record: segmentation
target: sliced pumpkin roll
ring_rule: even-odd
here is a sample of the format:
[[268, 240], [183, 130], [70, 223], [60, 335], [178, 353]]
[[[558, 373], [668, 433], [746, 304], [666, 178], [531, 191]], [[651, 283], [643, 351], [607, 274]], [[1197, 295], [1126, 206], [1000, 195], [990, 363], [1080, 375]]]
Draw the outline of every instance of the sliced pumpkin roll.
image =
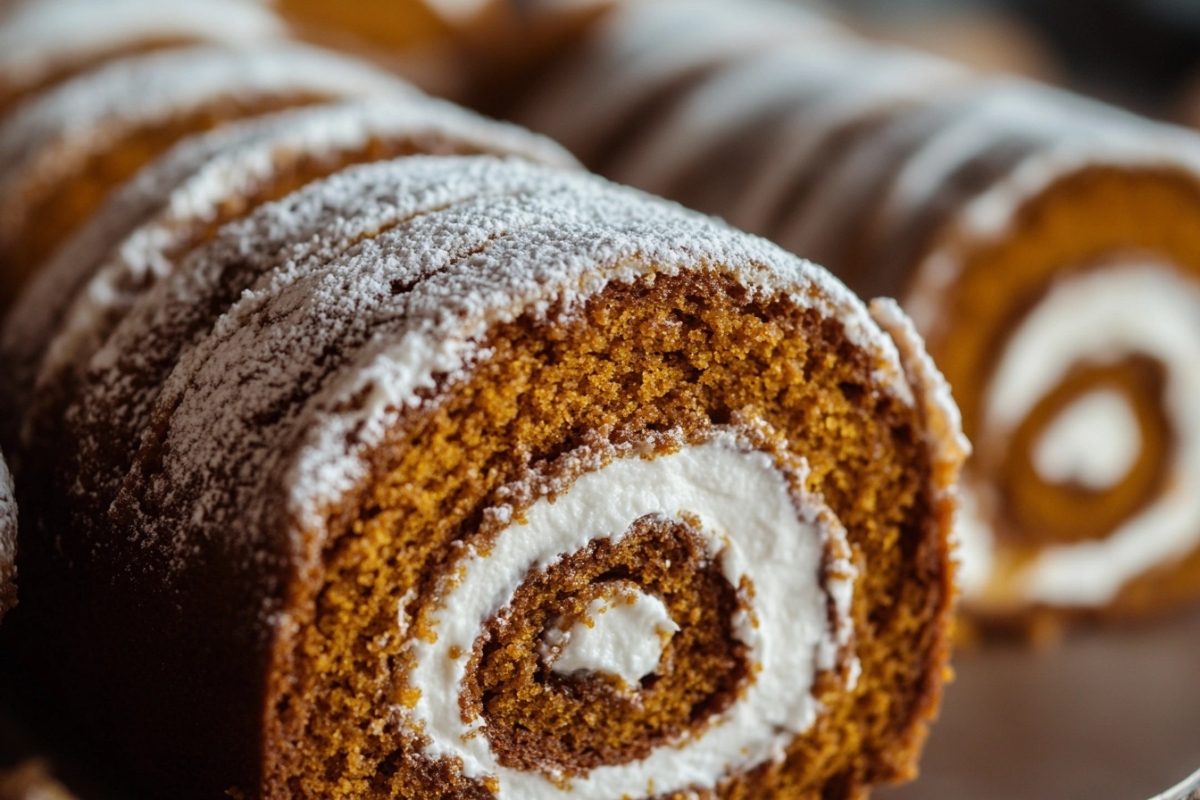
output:
[[825, 272], [756, 238], [591, 175], [491, 157], [414, 157], [346, 169], [226, 226], [133, 302], [84, 372], [57, 435], [23, 453], [54, 478], [32, 512], [45, 533], [22, 566], [25, 620], [44, 634], [25, 645], [57, 654], [41, 674], [159, 793], [191, 797], [225, 791], [247, 797], [857, 797], [873, 784], [909, 777], [943, 681], [954, 583], [950, 533], [963, 448], [956, 407], [907, 319], [888, 301], [866, 307]]
[[[445, 102], [417, 94], [410, 96], [344, 102], [290, 111], [238, 123], [186, 140], [137, 174], [62, 245], [34, 277], [7, 318], [0, 341], [0, 386], [14, 422], [4, 431], [8, 441], [16, 440], [34, 383], [42, 383], [39, 415], [29, 420], [26, 436], [36, 441], [39, 424], [57, 425], [71, 386], [136, 298], [170, 273], [192, 252], [211, 240], [221, 226], [304, 185], [353, 164], [417, 154], [456, 154], [495, 153], [565, 167], [576, 164], [568, 153], [548, 140], [517, 127], [488, 120]], [[52, 394], [62, 402], [49, 403]]]
[[13, 295], [44, 260], [99, 207], [111, 192], [180, 140], [230, 122], [293, 107], [347, 99], [415, 93], [409, 85], [367, 65], [338, 55], [296, 45], [276, 45], [247, 49], [195, 47], [126, 58], [77, 77], [25, 103], [0, 128], [0, 304], [8, 305]]
[[[1189, 486], [1200, 477], [1200, 436], [1189, 399], [1195, 379], [1191, 342], [1200, 343], [1200, 228], [1200, 139], [1182, 130], [1162, 126], [1049, 90], [1020, 85], [986, 91], [972, 110], [950, 120], [906, 161], [874, 218], [894, 254], [911, 253], [907, 270], [874, 248], [867, 257], [882, 266], [877, 278], [895, 282], [948, 375], [953, 376], [976, 446], [973, 519], [963, 534], [977, 565], [968, 575], [972, 604], [982, 612], [1007, 616], [1035, 607], [1055, 618], [1083, 613], [1125, 616], [1158, 612], [1200, 599], [1200, 506]], [[975, 140], [949, 160], [938, 142]], [[889, 247], [880, 237], [870, 247]]]
[[[956, 391], [977, 454], [969, 470], [973, 513], [966, 525], [965, 605], [983, 620], [1059, 623], [1078, 616], [1143, 614], [1200, 599], [1200, 498], [1195, 492], [1200, 451], [1188, 405], [1198, 291], [1200, 138], [1031, 82], [985, 79], [925, 56], [861, 42], [830, 41], [806, 48], [783, 41], [730, 62], [668, 98], [655, 125], [641, 126], [600, 164], [605, 174], [717, 215], [823, 264], [863, 295], [898, 296]], [[624, 89], [579, 83], [577, 95], [563, 90], [526, 101], [545, 117], [606, 113], [594, 103]], [[685, 18], [690, 3], [668, 9]], [[673, 47], [689, 47], [689, 37], [679, 35]]]
[[267, 3], [252, 0], [20, 0], [10, 0], [0, 19], [0, 115], [5, 114], [24, 98], [116, 58], [169, 48], [206, 43], [234, 45], [266, 43], [286, 37], [286, 27]]
[[984, 83], [892, 117], [866, 135], [840, 158], [812, 168], [816, 179], [762, 217], [761, 228], [790, 249], [823, 259], [859, 291], [899, 296], [956, 391], [977, 454], [968, 473], [972, 511], [964, 526], [966, 606], [983, 620], [1054, 625], [1078, 616], [1128, 616], [1159, 612], [1200, 598], [1200, 506], [1192, 502], [1194, 436], [1188, 408], [1191, 342], [1198, 291], [1194, 216], [1200, 208], [1200, 139], [1031, 84]]

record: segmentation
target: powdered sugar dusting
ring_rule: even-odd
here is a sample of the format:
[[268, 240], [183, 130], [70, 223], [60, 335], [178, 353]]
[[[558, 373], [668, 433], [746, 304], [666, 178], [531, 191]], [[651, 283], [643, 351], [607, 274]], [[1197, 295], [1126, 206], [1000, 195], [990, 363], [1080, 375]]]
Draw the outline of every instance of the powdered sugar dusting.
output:
[[1024, 115], [1027, 134], [1036, 118], [1040, 145], [964, 203], [958, 204], [937, 247], [917, 266], [905, 304], [927, 335], [939, 330], [940, 315], [936, 312], [947, 289], [957, 280], [971, 252], [1008, 236], [1021, 209], [1041, 196], [1054, 184], [1087, 169], [1109, 166], [1124, 169], [1162, 169], [1180, 171], [1200, 181], [1200, 138], [1193, 132], [1143, 119], [1129, 113], [1051, 89], [1023, 83], [1006, 88], [1012, 94], [1016, 86], [1030, 112]]
[[[439, 267], [410, 291], [396, 296], [390, 284], [410, 271], [397, 258], [424, 263], [434, 254], [418, 250], [421, 239], [405, 228], [371, 242], [368, 259], [356, 258], [304, 279], [305, 289], [281, 292], [265, 306], [252, 293], [227, 314], [203, 348], [221, 357], [203, 368], [205, 377], [188, 376], [192, 394], [182, 398], [172, 419], [171, 452], [225, 451], [229, 447], [253, 443], [244, 457], [255, 475], [270, 474], [272, 465], [259, 463], [259, 458], [280, 453], [281, 434], [259, 425], [246, 430], [245, 420], [263, 417], [244, 408], [218, 422], [211, 413], [228, 405], [222, 395], [237, 386], [238, 397], [264, 395], [250, 403], [278, 409], [280, 394], [295, 398], [295, 370], [311, 376], [313, 365], [294, 358], [297, 337], [324, 355], [324, 363], [353, 357], [354, 367], [342, 369], [313, 399], [308, 422], [288, 420], [308, 443], [288, 480], [294, 511], [308, 524], [317, 524], [326, 507], [365, 475], [363, 457], [382, 440], [403, 411], [468, 369], [488, 328], [524, 313], [545, 313], [553, 307], [569, 310], [613, 280], [629, 282], [652, 273], [671, 274], [686, 269], [730, 270], [752, 291], [789, 293], [797, 302], [848, 322], [855, 341], [885, 361], [883, 340], [852, 297], [826, 275], [766, 244], [670, 206], [583, 176], [558, 177], [588, 202], [563, 203], [546, 197], [512, 198], [514, 218], [530, 226], [495, 240], [482, 251]], [[246, 348], [261, 348], [267, 340], [273, 353], [290, 353], [259, 382], [236, 365]], [[442, 212], [488, 241], [495, 234], [484, 228], [507, 216], [494, 203], [482, 203], [473, 221], [466, 210]], [[337, 313], [354, 278], [355, 314]], [[180, 384], [194, 358], [189, 355], [172, 376], [171, 386]], [[214, 512], [232, 499], [218, 491], [206, 505]], [[287, 319], [264, 328], [243, 318], [261, 321], [269, 308], [271, 317]], [[262, 501], [258, 489], [243, 495], [243, 502]], [[167, 484], [197, 474], [189, 466]], [[328, 340], [339, 342], [340, 356], [330, 356]], [[226, 334], [241, 347], [213, 341]], [[329, 284], [323, 290], [309, 285], [318, 280]], [[263, 376], [263, 365], [254, 365], [255, 375]], [[430, 225], [447, 224], [430, 216]]]
[[9, 194], [32, 175], [51, 181], [86, 154], [96, 152], [141, 126], [165, 122], [189, 111], [220, 100], [252, 101], [257, 98], [300, 95], [346, 98], [415, 93], [407, 83], [354, 59], [292, 43], [248, 48], [195, 47], [126, 58], [76, 78], [19, 107], [0, 129], [0, 190]]
[[17, 592], [15, 582], [16, 575], [17, 527], [17, 511], [13, 493], [13, 483], [2, 454], [0, 454], [0, 619], [16, 604]]
[[630, 114], [662, 90], [689, 73], [782, 41], [803, 42], [822, 41], [848, 36], [847, 31], [826, 17], [793, 4], [748, 0], [735, 4], [711, 0], [655, 0], [615, 6], [591, 36], [578, 54], [555, 70], [555, 74], [513, 118], [555, 138], [589, 163], [602, 143], [616, 132], [613, 127], [629, 123]]
[[951, 491], [957, 484], [958, 472], [972, 448], [963, 431], [960, 411], [952, 395], [951, 388], [925, 349], [924, 343], [912, 321], [904, 313], [896, 302], [888, 298], [872, 300], [870, 307], [871, 316], [890, 337], [896, 342], [909, 379], [915, 389], [926, 418], [926, 441], [930, 448], [931, 460], [936, 466], [938, 488]]
[[[939, 60], [897, 49], [869, 45], [853, 39], [834, 37], [810, 43], [785, 41], [723, 66], [676, 100], [672, 111], [660, 124], [645, 132], [615, 156], [605, 172], [609, 177], [651, 191], [667, 194], [682, 177], [705, 170], [712, 155], [728, 144], [728, 136], [766, 118], [776, 120], [768, 136], [755, 136], [753, 145], [763, 151], [760, 183], [793, 179], [795, 170], [781, 169], [781, 163], [791, 165], [847, 121], [937, 93], [942, 88], [964, 82], [970, 73]], [[745, 197], [738, 197], [720, 211], [725, 218], [739, 206], [764, 202], [749, 188]], [[751, 231], [764, 229], [763, 212], [751, 222]], [[779, 190], [767, 192], [771, 200], [778, 201]], [[738, 184], [717, 173], [712, 178]], [[789, 129], [789, 117], [797, 120]]]
[[259, 42], [283, 39], [287, 28], [266, 3], [249, 0], [124, 0], [101, 2], [94, 0], [38, 0], [18, 4], [5, 18], [0, 29], [0, 74], [9, 86], [24, 88], [96, 56], [141, 45], [148, 42], [177, 39], [232, 44]]
[[958, 65], [902, 49], [863, 45], [858, 47], [845, 46], [844, 50], [853, 56], [845, 61], [843, 74], [823, 77], [819, 98], [795, 104], [772, 131], [769, 148], [766, 144], [755, 174], [736, 198], [727, 218], [751, 231], [766, 232], [774, 213], [785, 203], [789, 191], [802, 176], [815, 174], [823, 166], [820, 154], [841, 136], [865, 120], [926, 103], [974, 79], [973, 74]]
[[353, 397], [368, 397], [357, 412], [341, 419], [345, 433], [366, 441], [384, 435], [402, 409], [423, 402], [423, 392], [434, 389], [442, 372], [452, 376], [469, 364], [463, 353], [470, 353], [491, 327], [530, 312], [536, 317], [560, 306], [567, 313], [614, 281], [630, 283], [652, 274], [669, 275], [692, 270], [729, 271], [746, 287], [764, 296], [783, 291], [802, 307], [814, 307], [842, 322], [851, 341], [877, 356], [881, 381], [898, 397], [909, 399], [908, 387], [894, 367], [899, 362], [890, 344], [859, 312], [858, 300], [820, 269], [781, 252], [764, 241], [736, 233], [702, 217], [681, 214], [677, 207], [648, 202], [639, 194], [614, 199], [600, 195], [590, 201], [583, 221], [547, 222], [500, 241], [405, 295], [404, 326], [394, 342], [379, 339], [330, 406], [341, 408], [354, 406]]
[[137, 297], [174, 270], [176, 257], [228, 206], [252, 193], [301, 157], [335, 167], [339, 155], [363, 149], [372, 142], [387, 144], [407, 143], [419, 151], [505, 154], [567, 168], [575, 163], [565, 151], [548, 140], [512, 126], [488, 120], [442, 101], [416, 96], [353, 102], [293, 111], [227, 128], [180, 146], [143, 173], [55, 255], [22, 298], [6, 326], [0, 356], [10, 367], [18, 408], [31, 387], [32, 373], [44, 353], [40, 381], [55, 381], [64, 369], [81, 369]]
[[[75, 402], [65, 415], [65, 444], [84, 453], [107, 453], [120, 462], [108, 468], [95, 466], [95, 481], [103, 487], [121, 479], [131, 453], [109, 453], [108, 441], [136, 442], [148, 418], [150, 406], [182, 350], [204, 337], [222, 312], [265, 273], [282, 283], [338, 256], [359, 242], [399, 223], [489, 192], [521, 186], [489, 160], [472, 161], [460, 170], [425, 170], [425, 159], [413, 157], [414, 166], [386, 181], [362, 181], [354, 168], [260, 208], [244, 220], [226, 226], [215, 240], [186, 258], [177, 271], [145, 293], [91, 359]], [[55, 395], [35, 394], [25, 432], [30, 449], [54, 449], [37, 443], [43, 421], [52, 432], [59, 426]], [[94, 493], [103, 508], [112, 498], [106, 489]]]
[[959, 485], [959, 479], [964, 463], [973, 448], [963, 432], [961, 414], [951, 392], [951, 388], [925, 349], [924, 343], [915, 326], [893, 299], [874, 299], [870, 305], [871, 315], [885, 332], [896, 342], [907, 373], [919, 400], [925, 431], [924, 438], [932, 466], [934, 499], [941, 507], [941, 516], [950, 526], [950, 543], [954, 549], [955, 563], [960, 563], [962, 545], [958, 532], [962, 501]]
[[5, 400], [14, 410], [24, 407], [45, 347], [59, 326], [64, 312], [81, 287], [126, 235], [161, 212], [172, 191], [219, 153], [259, 137], [262, 132], [260, 122], [248, 122], [229, 126], [199, 137], [188, 139], [158, 163], [142, 170], [55, 252], [48, 262], [34, 274], [5, 319], [0, 342], [0, 381]]
[[[362, 456], [378, 445], [406, 408], [419, 403], [442, 382], [452, 383], [470, 363], [470, 356], [489, 328], [523, 314], [544, 315], [555, 308], [567, 313], [614, 281], [628, 283], [650, 276], [709, 270], [731, 273], [744, 286], [764, 297], [783, 292], [800, 306], [816, 308], [843, 323], [850, 340], [877, 358], [877, 377], [896, 397], [912, 401], [893, 343], [880, 334], [857, 299], [825, 272], [769, 244], [632, 192], [606, 187], [612, 198], [598, 192], [583, 220], [540, 224], [519, 235], [499, 239], [486, 250], [422, 283], [403, 299], [402, 327], [387, 338], [379, 337], [360, 355], [358, 365], [314, 403], [316, 408], [344, 409], [315, 427], [291, 485], [294, 509], [308, 525], [317, 523], [324, 508], [364, 476]], [[596, 213], [602, 201], [615, 205], [611, 211]]]

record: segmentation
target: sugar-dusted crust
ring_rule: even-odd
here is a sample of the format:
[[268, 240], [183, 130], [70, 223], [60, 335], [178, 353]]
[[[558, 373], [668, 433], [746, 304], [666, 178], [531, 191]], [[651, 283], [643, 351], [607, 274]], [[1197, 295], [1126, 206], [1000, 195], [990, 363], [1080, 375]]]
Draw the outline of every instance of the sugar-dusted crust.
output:
[[295, 44], [275, 44], [250, 48], [193, 47], [125, 58], [76, 77], [26, 103], [0, 125], [0, 255], [9, 293], [15, 290], [120, 184], [181, 139], [227, 122], [298, 106], [343, 99], [416, 94], [411, 86], [362, 62]]
[[416, 90], [362, 63], [327, 52], [294, 44], [283, 43], [253, 48], [226, 48], [200, 46], [124, 59], [74, 79], [26, 105], [0, 128], [0, 161], [4, 186], [12, 186], [15, 176], [35, 166], [30, 160], [40, 157], [42, 169], [60, 171], [65, 167], [51, 163], [42, 150], [53, 143], [70, 153], [113, 141], [137, 126], [169, 119], [216, 98], [304, 93], [333, 96], [368, 96]]
[[[815, 676], [811, 692], [822, 710], [772, 757], [733, 769], [710, 785], [668, 787], [713, 796], [854, 797], [871, 784], [909, 776], [943, 675], [945, 634], [953, 591], [948, 518], [960, 445], [951, 410], [897, 313], [886, 317], [897, 339], [881, 330], [861, 302], [821, 269], [696, 214], [588, 175], [496, 158], [412, 158], [348, 169], [228, 226], [139, 299], [97, 352], [58, 438], [35, 450], [62, 501], [35, 513], [64, 534], [63, 558], [39, 553], [49, 581], [107, 588], [86, 610], [52, 592], [42, 609], [112, 691], [99, 695], [60, 671], [66, 691], [102, 720], [123, 709], [110, 739], [163, 787], [186, 794], [233, 787], [250, 797], [513, 796], [503, 785], [438, 756], [408, 720], [410, 658], [458, 553], [479, 552], [548, 490], [562, 492], [610, 459], [665, 457], [732, 426], [753, 451], [795, 461], [795, 512], [850, 551], [822, 562], [819, 574], [851, 580], [848, 651]], [[489, 656], [480, 680], [502, 688], [503, 663]], [[650, 525], [646, 533], [675, 531], [682, 559], [692, 539], [675, 527]], [[646, 575], [654, 559], [631, 553], [635, 575]], [[621, 751], [627, 729], [614, 725], [608, 747]], [[138, 441], [132, 455], [116, 441]]]
[[751, 1], [751, 10], [709, 0], [694, 0], [685, 4], [658, 0], [652, 2], [615, 6], [593, 25], [581, 47], [573, 47], [528, 93], [517, 100], [514, 119], [559, 141], [592, 169], [605, 172], [608, 160], [622, 144], [636, 138], [631, 131], [661, 117], [674, 103], [680, 89], [692, 85], [726, 63], [787, 40], [802, 48], [821, 42], [848, 38], [848, 31], [822, 15], [785, 3]]
[[[413, 154], [490, 153], [567, 167], [575, 162], [558, 146], [527, 131], [479, 117], [442, 101], [418, 96], [350, 102], [295, 111], [235, 125], [182, 143], [123, 188], [39, 271], [6, 321], [0, 347], [6, 397], [14, 409], [24, 409], [35, 381], [61, 386], [47, 391], [68, 392], [72, 374], [81, 371], [136, 298], [173, 271], [174, 265], [214, 235], [219, 226], [251, 212], [254, 208], [350, 164]], [[57, 419], [61, 406], [39, 408], [40, 415]]]
[[39, 0], [35, 2], [17, 2], [5, 16], [0, 32], [0, 102], [18, 97], [113, 56], [167, 43], [251, 44], [282, 39], [287, 34], [284, 24], [267, 5], [251, 0], [122, 0], [102, 4], [81, 0]]
[[849, 145], [863, 123], [897, 113], [959, 88], [973, 77], [966, 69], [921, 54], [845, 38], [831, 38], [804, 45], [785, 40], [727, 64], [674, 100], [672, 113], [614, 155], [604, 171], [611, 177], [663, 195], [675, 197], [700, 210], [720, 208], [725, 219], [761, 232], [784, 201], [796, 202], [797, 189], [806, 185], [839, 149]]

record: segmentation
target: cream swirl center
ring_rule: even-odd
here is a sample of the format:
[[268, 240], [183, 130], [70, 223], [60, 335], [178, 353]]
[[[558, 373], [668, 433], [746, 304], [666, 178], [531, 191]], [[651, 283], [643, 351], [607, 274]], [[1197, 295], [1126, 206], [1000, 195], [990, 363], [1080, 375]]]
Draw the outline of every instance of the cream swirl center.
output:
[[[985, 397], [984, 438], [1003, 442], [1044, 395], [1054, 389], [1075, 366], [1113, 364], [1130, 355], [1143, 354], [1159, 362], [1167, 373], [1162, 400], [1174, 437], [1164, 490], [1102, 539], [1046, 547], [1019, 568], [1017, 579], [1023, 601], [1063, 606], [1100, 606], [1112, 601], [1125, 584], [1155, 566], [1180, 558], [1200, 544], [1200, 433], [1200, 417], [1194, 413], [1195, 398], [1200, 397], [1200, 287], [1171, 264], [1148, 258], [1133, 257], [1059, 280], [1026, 317], [1007, 344]], [[1093, 425], [1070, 446], [1087, 448], [1076, 454], [1096, 477], [1124, 466], [1124, 458], [1113, 458], [1131, 446], [1124, 422], [1113, 425]], [[989, 546], [979, 537], [980, 550]]]
[[[852, 629], [849, 614], [854, 576], [844, 530], [830, 510], [785, 474], [768, 453], [751, 449], [733, 434], [719, 434], [709, 441], [654, 458], [626, 456], [577, 478], [565, 492], [538, 500], [515, 522], [499, 532], [484, 551], [468, 545], [453, 566], [439, 602], [426, 607], [424, 620], [437, 637], [415, 637], [409, 646], [414, 665], [408, 682], [422, 693], [411, 712], [424, 737], [427, 757], [458, 760], [464, 776], [486, 782], [498, 797], [533, 799], [571, 797], [593, 800], [654, 795], [716, 785], [726, 774], [781, 758], [791, 740], [814, 725], [821, 708], [812, 692], [817, 672], [837, 668]], [[692, 519], [707, 545], [708, 555], [733, 587], [742, 587], [746, 605], [731, 619], [733, 634], [746, 645], [751, 675], [733, 705], [709, 719], [705, 727], [650, 751], [648, 757], [623, 764], [607, 764], [568, 779], [565, 775], [504, 767], [490, 745], [486, 720], [461, 701], [471, 655], [489, 618], [508, 606], [530, 571], [544, 569], [600, 539], [620, 540], [634, 522], [649, 515]]]
[[1094, 491], [1102, 491], [1115, 487], [1135, 465], [1142, 446], [1140, 427], [1135, 411], [1122, 393], [1109, 389], [1090, 391], [1078, 398], [1049, 425], [1033, 449], [1033, 463], [1042, 479], [1055, 484], [1074, 483]]
[[579, 672], [594, 672], [618, 678], [624, 686], [631, 686], [653, 672], [661, 660], [666, 643], [680, 629], [661, 600], [631, 584], [616, 583], [611, 594], [590, 601], [584, 616], [565, 630], [553, 625], [544, 634], [544, 659], [550, 662], [553, 671], [564, 674]]

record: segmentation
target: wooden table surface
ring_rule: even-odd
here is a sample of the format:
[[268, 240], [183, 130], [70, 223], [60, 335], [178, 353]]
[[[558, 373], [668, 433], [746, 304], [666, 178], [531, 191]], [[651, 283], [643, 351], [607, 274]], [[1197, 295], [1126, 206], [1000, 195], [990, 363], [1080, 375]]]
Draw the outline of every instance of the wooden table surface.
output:
[[958, 654], [955, 660], [957, 679], [947, 688], [940, 719], [933, 729], [916, 783], [875, 793], [876, 800], [1146, 800], [1181, 781], [1200, 766], [1200, 610], [1145, 626], [1077, 631], [1052, 648], [1032, 652], [1014, 643], [998, 643]]

